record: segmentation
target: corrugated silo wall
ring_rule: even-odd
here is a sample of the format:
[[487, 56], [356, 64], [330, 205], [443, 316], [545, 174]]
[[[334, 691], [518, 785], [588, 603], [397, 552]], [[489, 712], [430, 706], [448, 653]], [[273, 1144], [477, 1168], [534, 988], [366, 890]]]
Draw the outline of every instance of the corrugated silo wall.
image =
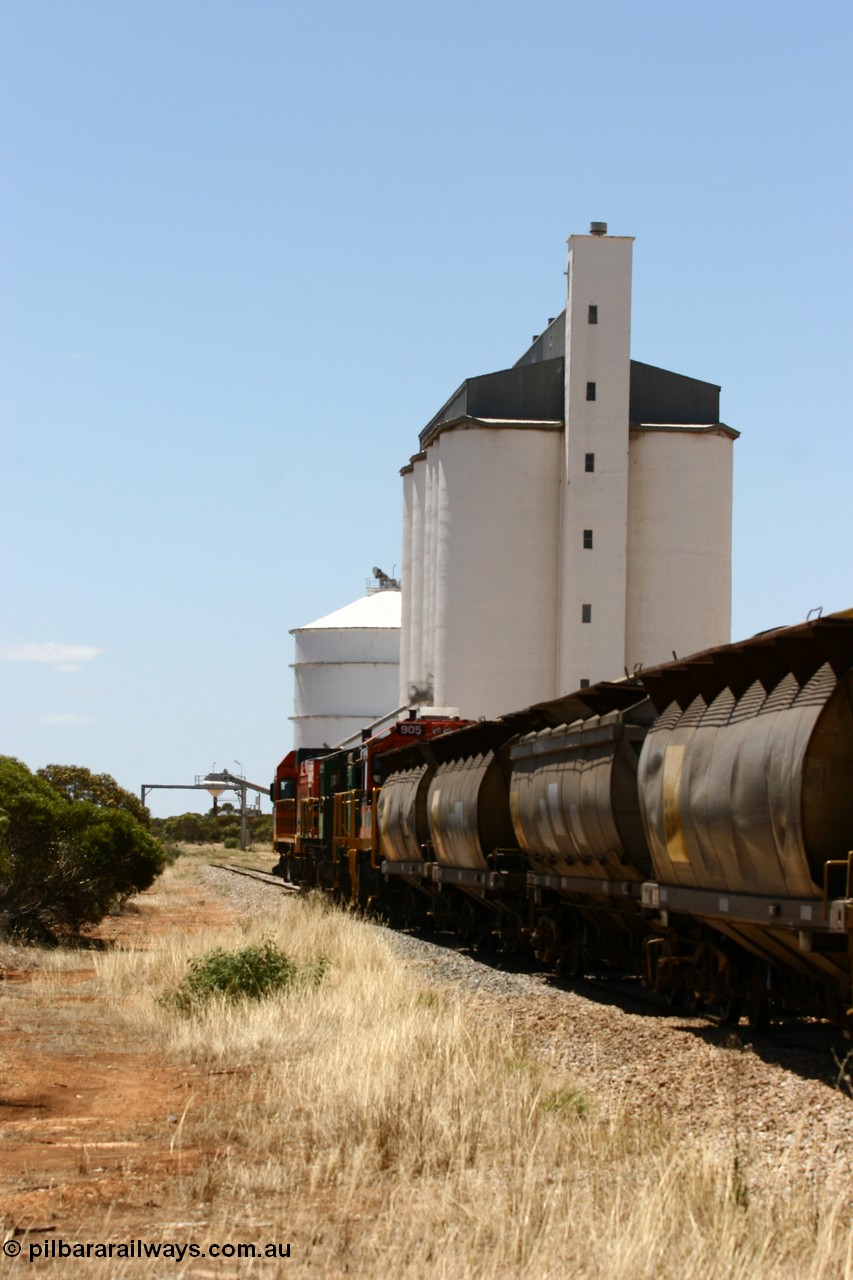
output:
[[419, 687], [430, 686], [434, 691], [428, 695], [428, 700], [434, 703], [435, 649], [435, 597], [436, 583], [435, 572], [438, 537], [438, 498], [440, 451], [441, 439], [436, 439], [427, 449], [425, 492], [424, 566], [423, 617], [421, 655], [421, 670], [422, 682]]
[[630, 671], [638, 663], [653, 665], [669, 660], [673, 650], [680, 656], [730, 641], [731, 611], [732, 478], [733, 440], [723, 432], [671, 431], [641, 428], [630, 432], [629, 463], [626, 665]]
[[401, 568], [401, 603], [400, 660], [398, 692], [398, 705], [402, 705], [407, 699], [408, 675], [411, 663], [410, 654], [412, 630], [411, 624], [412, 600], [410, 587], [412, 576], [412, 551], [414, 484], [413, 470], [410, 468], [403, 471], [402, 553]]
[[316, 747], [334, 744], [393, 709], [398, 703], [400, 631], [395, 627], [377, 628], [305, 629], [295, 635], [294, 694], [294, 747]]
[[412, 689], [421, 689], [425, 685], [424, 646], [424, 618], [426, 587], [425, 549], [426, 545], [426, 504], [427, 466], [425, 458], [422, 454], [414, 459], [410, 476], [410, 490], [408, 510], [406, 516], [410, 524], [410, 564], [407, 576], [404, 569], [402, 584], [403, 616], [402, 620], [399, 704], [407, 703], [411, 697]]
[[555, 695], [557, 614], [556, 601], [559, 515], [561, 431], [554, 429], [477, 427], [443, 432], [439, 457], [435, 442], [430, 445], [432, 519], [435, 541], [428, 572], [433, 583], [435, 704], [458, 707], [462, 716], [493, 716]]

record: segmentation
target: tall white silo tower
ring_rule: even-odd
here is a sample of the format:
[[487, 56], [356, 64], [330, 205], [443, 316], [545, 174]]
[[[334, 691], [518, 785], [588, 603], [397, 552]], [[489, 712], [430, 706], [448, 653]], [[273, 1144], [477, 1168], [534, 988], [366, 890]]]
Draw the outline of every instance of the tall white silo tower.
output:
[[379, 575], [380, 586], [348, 605], [289, 633], [295, 638], [293, 740], [294, 749], [335, 746], [398, 707], [400, 650], [401, 594], [397, 581]]
[[465, 379], [419, 434], [419, 450], [402, 469], [404, 553], [400, 701], [454, 705], [463, 717], [492, 716], [635, 670], [729, 641], [731, 596], [732, 445], [738, 433], [720, 421], [719, 385], [634, 360], [630, 357], [632, 237], [609, 236], [606, 223], [593, 222], [588, 234], [569, 238], [566, 309], [543, 329], [512, 367]]

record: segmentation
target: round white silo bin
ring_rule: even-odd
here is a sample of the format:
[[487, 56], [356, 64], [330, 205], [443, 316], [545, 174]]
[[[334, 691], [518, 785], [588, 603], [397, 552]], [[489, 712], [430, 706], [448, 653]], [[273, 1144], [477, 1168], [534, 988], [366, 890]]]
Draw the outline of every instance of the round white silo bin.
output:
[[400, 703], [407, 703], [413, 700], [412, 695], [426, 688], [426, 669], [423, 658], [424, 644], [426, 499], [426, 455], [422, 453], [412, 457], [411, 532], [411, 564], [408, 579], [404, 576], [402, 584], [404, 603], [409, 599], [408, 622], [409, 637], [408, 652], [408, 666], [404, 669], [401, 656]]
[[413, 468], [411, 462], [400, 471], [403, 483], [402, 541], [401, 580], [401, 619], [398, 700], [400, 705], [407, 701], [407, 693], [411, 663], [411, 643], [412, 629], [411, 625], [412, 603], [411, 585], [412, 579], [412, 550], [414, 485]]
[[401, 595], [399, 589], [387, 588], [372, 592], [349, 605], [291, 632], [295, 639], [294, 682], [294, 748], [333, 746], [358, 733], [365, 727], [398, 708]]
[[561, 434], [557, 424], [491, 424], [480, 421], [457, 425], [441, 434], [440, 475], [437, 479], [437, 541], [435, 553], [435, 704], [456, 706], [463, 717], [494, 716], [556, 695], [557, 601]]
[[421, 670], [423, 685], [427, 693], [427, 700], [434, 705], [444, 705], [435, 703], [434, 689], [436, 656], [435, 652], [436, 566], [436, 555], [438, 540], [438, 495], [440, 456], [440, 441], [437, 436], [426, 449], [424, 552], [424, 574]]
[[722, 424], [710, 426], [636, 426], [630, 430], [629, 456], [626, 659], [629, 670], [639, 664], [649, 666], [670, 660], [673, 650], [680, 656], [730, 642], [732, 491], [733, 442], [738, 433]]

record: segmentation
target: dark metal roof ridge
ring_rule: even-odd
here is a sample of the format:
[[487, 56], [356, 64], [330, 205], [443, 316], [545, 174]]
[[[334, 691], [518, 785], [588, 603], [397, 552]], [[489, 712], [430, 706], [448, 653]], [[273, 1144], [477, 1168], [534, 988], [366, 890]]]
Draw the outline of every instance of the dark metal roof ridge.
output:
[[551, 431], [564, 430], [564, 421], [560, 419], [504, 419], [476, 417], [469, 415], [461, 415], [456, 418], [440, 422], [421, 433], [420, 440], [424, 449], [443, 432], [467, 425], [476, 427], [495, 428], [526, 428]]
[[415, 462], [426, 460], [426, 453], [422, 450], [410, 456], [408, 463], [401, 468], [399, 474], [402, 476], [410, 473], [413, 471]]
[[427, 456], [422, 449], [419, 453], [413, 453], [406, 465], [400, 468], [400, 475], [405, 476], [409, 475], [411, 471], [415, 471], [415, 462], [423, 462]]
[[529, 345], [522, 353], [520, 357], [513, 363], [512, 368], [520, 367], [525, 361], [525, 357], [532, 351], [537, 344], [543, 340], [550, 330], [554, 329], [564, 319], [567, 308], [563, 307], [559, 314], [554, 317]]
[[443, 413], [461, 394], [467, 386], [468, 380], [467, 377], [445, 401], [437, 412], [432, 417], [419, 434], [419, 440], [422, 450], [424, 443], [424, 438], [431, 428], [439, 422]]
[[721, 422], [701, 424], [638, 423], [633, 421], [628, 424], [631, 431], [662, 432], [686, 432], [714, 434], [719, 433], [726, 435], [733, 440], [740, 438], [741, 432]]
[[637, 360], [631, 357], [630, 364], [632, 365], [654, 370], [661, 373], [670, 374], [680, 379], [701, 384], [715, 389], [716, 391], [721, 392], [721, 386], [703, 379], [699, 379], [689, 375], [678, 373], [673, 370], [667, 369], [662, 366], [652, 365], [647, 362]]

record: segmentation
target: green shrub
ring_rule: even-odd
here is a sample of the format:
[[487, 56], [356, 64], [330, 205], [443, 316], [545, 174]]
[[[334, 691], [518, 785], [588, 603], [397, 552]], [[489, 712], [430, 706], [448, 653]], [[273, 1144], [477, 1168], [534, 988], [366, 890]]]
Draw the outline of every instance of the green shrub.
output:
[[[241, 823], [239, 814], [222, 806], [217, 816], [211, 812], [206, 814], [188, 813], [167, 818], [151, 818], [149, 822], [150, 829], [160, 840], [179, 841], [186, 843], [223, 843], [229, 837], [239, 836]], [[253, 810], [249, 817], [249, 837], [252, 842], [261, 843], [270, 842], [272, 838], [272, 814], [255, 815]]]
[[272, 814], [266, 814], [259, 817], [250, 818], [249, 828], [251, 841], [259, 843], [267, 843], [272, 841], [273, 825], [273, 819]]
[[229, 849], [240, 849], [240, 841], [238, 837], [233, 835], [229, 835], [224, 838], [223, 843], [224, 848]]
[[227, 951], [220, 948], [201, 955], [191, 962], [186, 976], [177, 989], [162, 998], [163, 1003], [172, 1005], [183, 1011], [188, 1011], [217, 996], [229, 1000], [259, 999], [279, 991], [319, 985], [328, 969], [329, 961], [323, 955], [300, 966], [270, 940], [266, 940], [235, 951]]
[[139, 798], [118, 785], [110, 774], [94, 774], [86, 767], [50, 764], [36, 771], [36, 776], [43, 779], [65, 799], [72, 802], [88, 801], [102, 808], [125, 811], [144, 827], [149, 827], [150, 813]]
[[49, 942], [78, 933], [84, 926], [97, 923], [105, 914], [133, 894], [149, 887], [164, 866], [164, 850], [123, 802], [121, 790], [108, 775], [92, 775], [86, 770], [54, 765], [36, 775], [14, 758], [0, 756], [0, 879], [3, 888], [2, 905], [7, 915], [11, 932]]

